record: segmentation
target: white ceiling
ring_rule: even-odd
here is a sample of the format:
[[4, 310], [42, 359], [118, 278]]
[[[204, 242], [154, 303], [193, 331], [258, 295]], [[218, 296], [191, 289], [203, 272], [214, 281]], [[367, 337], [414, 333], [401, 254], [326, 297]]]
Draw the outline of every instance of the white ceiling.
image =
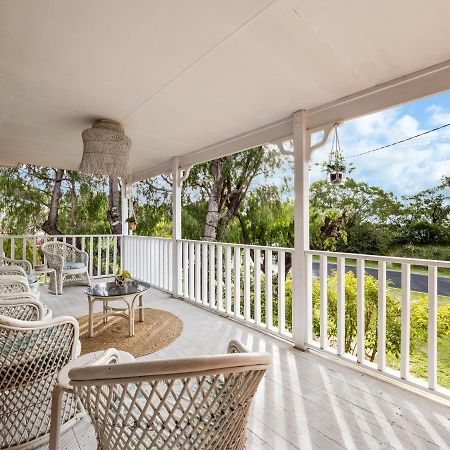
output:
[[135, 0], [131, 3], [120, 0], [2, 0], [0, 4], [0, 164], [14, 164], [21, 162], [70, 169], [78, 168], [82, 153], [81, 131], [99, 117], [121, 121], [132, 141], [132, 169], [135, 173], [161, 164], [175, 156], [181, 156], [287, 117], [299, 109], [310, 109], [389, 80], [450, 59], [450, 1], [435, 0], [431, 3], [420, 0], [226, 0], [167, 0], [163, 1]]

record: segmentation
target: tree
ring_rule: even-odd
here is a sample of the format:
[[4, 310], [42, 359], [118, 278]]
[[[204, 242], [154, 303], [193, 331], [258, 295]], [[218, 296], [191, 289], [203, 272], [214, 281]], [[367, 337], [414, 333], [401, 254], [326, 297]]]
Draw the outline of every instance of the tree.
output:
[[324, 180], [317, 181], [310, 186], [310, 207], [323, 211], [328, 209], [347, 210], [347, 227], [366, 222], [387, 224], [395, 221], [401, 205], [394, 195], [385, 191], [377, 186], [371, 186], [364, 182], [357, 182], [349, 177], [343, 185], [333, 185]]
[[66, 171], [62, 169], [45, 168], [23, 165], [18, 167], [1, 169], [0, 174], [0, 207], [1, 227], [6, 233], [24, 234], [36, 232], [40, 229], [50, 234], [106, 233], [109, 229], [106, 215], [107, 207], [107, 198], [105, 190], [105, 181], [101, 178], [83, 176], [73, 171]]
[[198, 165], [192, 168], [189, 176], [183, 189], [190, 190], [193, 196], [199, 195], [207, 200], [207, 209], [203, 227], [203, 239], [209, 241], [222, 240], [228, 224], [237, 214], [245, 197], [255, 178], [261, 175], [268, 175], [281, 164], [281, 155], [277, 151], [264, 147], [257, 147], [246, 151]]

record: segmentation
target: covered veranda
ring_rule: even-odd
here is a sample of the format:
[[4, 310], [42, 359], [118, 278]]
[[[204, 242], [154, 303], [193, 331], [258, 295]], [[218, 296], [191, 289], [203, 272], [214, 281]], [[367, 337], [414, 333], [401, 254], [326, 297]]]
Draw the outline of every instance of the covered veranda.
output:
[[[230, 2], [165, 2], [157, 5], [143, 1], [130, 6], [119, 2], [19, 2], [6, 0], [0, 4], [0, 86], [1, 92], [0, 165], [10, 166], [22, 163], [77, 170], [82, 157], [81, 132], [99, 118], [119, 121], [132, 141], [131, 158], [132, 181], [122, 188], [122, 218], [125, 226], [131, 182], [163, 174], [173, 174], [173, 239], [124, 235], [121, 241], [122, 265], [157, 289], [145, 300], [185, 316], [186, 329], [180, 339], [153, 358], [215, 352], [231, 336], [243, 339], [251, 348], [266, 348], [275, 360], [257, 396], [250, 424], [249, 448], [395, 447], [445, 448], [449, 441], [449, 409], [438, 402], [448, 402], [449, 394], [437, 380], [437, 269], [450, 267], [450, 263], [378, 256], [334, 254], [309, 250], [309, 162], [312, 151], [324, 144], [335, 124], [450, 89], [450, 42], [448, 38], [449, 3], [440, 0], [431, 5], [418, 1], [346, 2], [289, 0]], [[181, 186], [190, 166], [271, 142], [295, 160], [295, 247], [291, 249], [182, 240], [181, 231]], [[315, 257], [324, 269], [328, 258], [336, 256], [340, 280], [345, 276], [345, 258], [356, 258], [359, 284], [357, 357], [345, 353], [343, 346], [345, 331], [345, 292], [340, 284], [337, 347], [330, 348], [326, 335], [326, 298], [321, 298], [321, 335], [312, 334], [311, 263]], [[418, 380], [410, 374], [409, 355], [410, 268], [417, 263], [428, 268], [428, 379]], [[266, 275], [282, 274], [286, 255], [292, 253], [293, 267], [292, 323], [288, 317], [283, 287], [278, 293], [278, 322], [269, 313], [263, 321], [258, 308], [259, 271], [250, 282], [250, 253], [274, 259]], [[402, 359], [399, 371], [387, 367], [385, 356], [386, 324], [385, 318], [386, 264], [394, 262], [402, 265]], [[369, 260], [377, 262], [381, 287], [379, 294], [378, 360], [374, 365], [364, 359], [364, 263]], [[117, 236], [64, 236], [68, 243], [79, 238], [83, 249], [91, 253], [91, 272], [95, 247], [99, 276], [110, 276], [119, 254]], [[60, 299], [43, 293], [42, 298], [57, 314], [79, 315], [81, 288], [71, 288]], [[82, 436], [90, 427], [80, 424], [66, 435], [68, 446], [88, 448]], [[1, 243], [18, 241], [37, 243], [34, 236], [1, 236]], [[191, 328], [189, 318], [205, 325]], [[325, 284], [326, 270], [321, 269], [321, 281]], [[250, 297], [254, 298], [256, 307], [250, 308]]]

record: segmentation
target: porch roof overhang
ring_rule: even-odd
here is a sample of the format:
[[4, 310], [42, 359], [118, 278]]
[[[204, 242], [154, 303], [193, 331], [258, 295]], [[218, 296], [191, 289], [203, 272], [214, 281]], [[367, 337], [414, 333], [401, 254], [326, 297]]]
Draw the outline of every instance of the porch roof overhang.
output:
[[82, 154], [81, 131], [90, 126], [95, 119], [106, 118], [120, 121], [133, 142], [131, 157], [133, 179], [137, 180], [171, 171], [171, 158], [178, 156], [183, 167], [289, 136], [292, 132], [292, 112], [306, 110], [307, 127], [313, 130], [326, 123], [348, 119], [450, 89], [450, 42], [448, 35], [450, 4], [447, 0], [435, 0], [432, 5], [420, 0], [382, 0], [375, 2], [320, 0], [236, 0], [225, 2], [202, 0], [191, 2], [176, 0], [155, 3], [144, 0], [132, 2], [91, 0], [23, 2], [4, 0], [0, 5], [0, 165], [25, 163], [77, 170]]

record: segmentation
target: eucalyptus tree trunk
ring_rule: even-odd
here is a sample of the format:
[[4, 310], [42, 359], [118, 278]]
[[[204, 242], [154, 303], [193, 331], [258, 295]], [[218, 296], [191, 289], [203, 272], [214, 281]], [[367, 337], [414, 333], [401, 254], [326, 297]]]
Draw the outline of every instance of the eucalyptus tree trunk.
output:
[[42, 224], [42, 230], [46, 233], [50, 235], [59, 235], [63, 233], [57, 228], [58, 215], [59, 203], [61, 195], [61, 186], [64, 175], [64, 169], [56, 169], [55, 172], [55, 176], [50, 203], [49, 211], [47, 220]]
[[120, 206], [120, 202], [119, 179], [116, 177], [109, 177], [109, 194], [108, 198], [109, 204], [109, 208], [107, 214], [108, 221], [110, 225], [111, 234], [122, 235], [122, 226]]
[[221, 195], [224, 188], [225, 178], [222, 174], [222, 159], [217, 159], [210, 162], [211, 175], [213, 179], [208, 202], [208, 208], [205, 220], [203, 235], [203, 240], [208, 241], [216, 241], [220, 218], [220, 207]]

